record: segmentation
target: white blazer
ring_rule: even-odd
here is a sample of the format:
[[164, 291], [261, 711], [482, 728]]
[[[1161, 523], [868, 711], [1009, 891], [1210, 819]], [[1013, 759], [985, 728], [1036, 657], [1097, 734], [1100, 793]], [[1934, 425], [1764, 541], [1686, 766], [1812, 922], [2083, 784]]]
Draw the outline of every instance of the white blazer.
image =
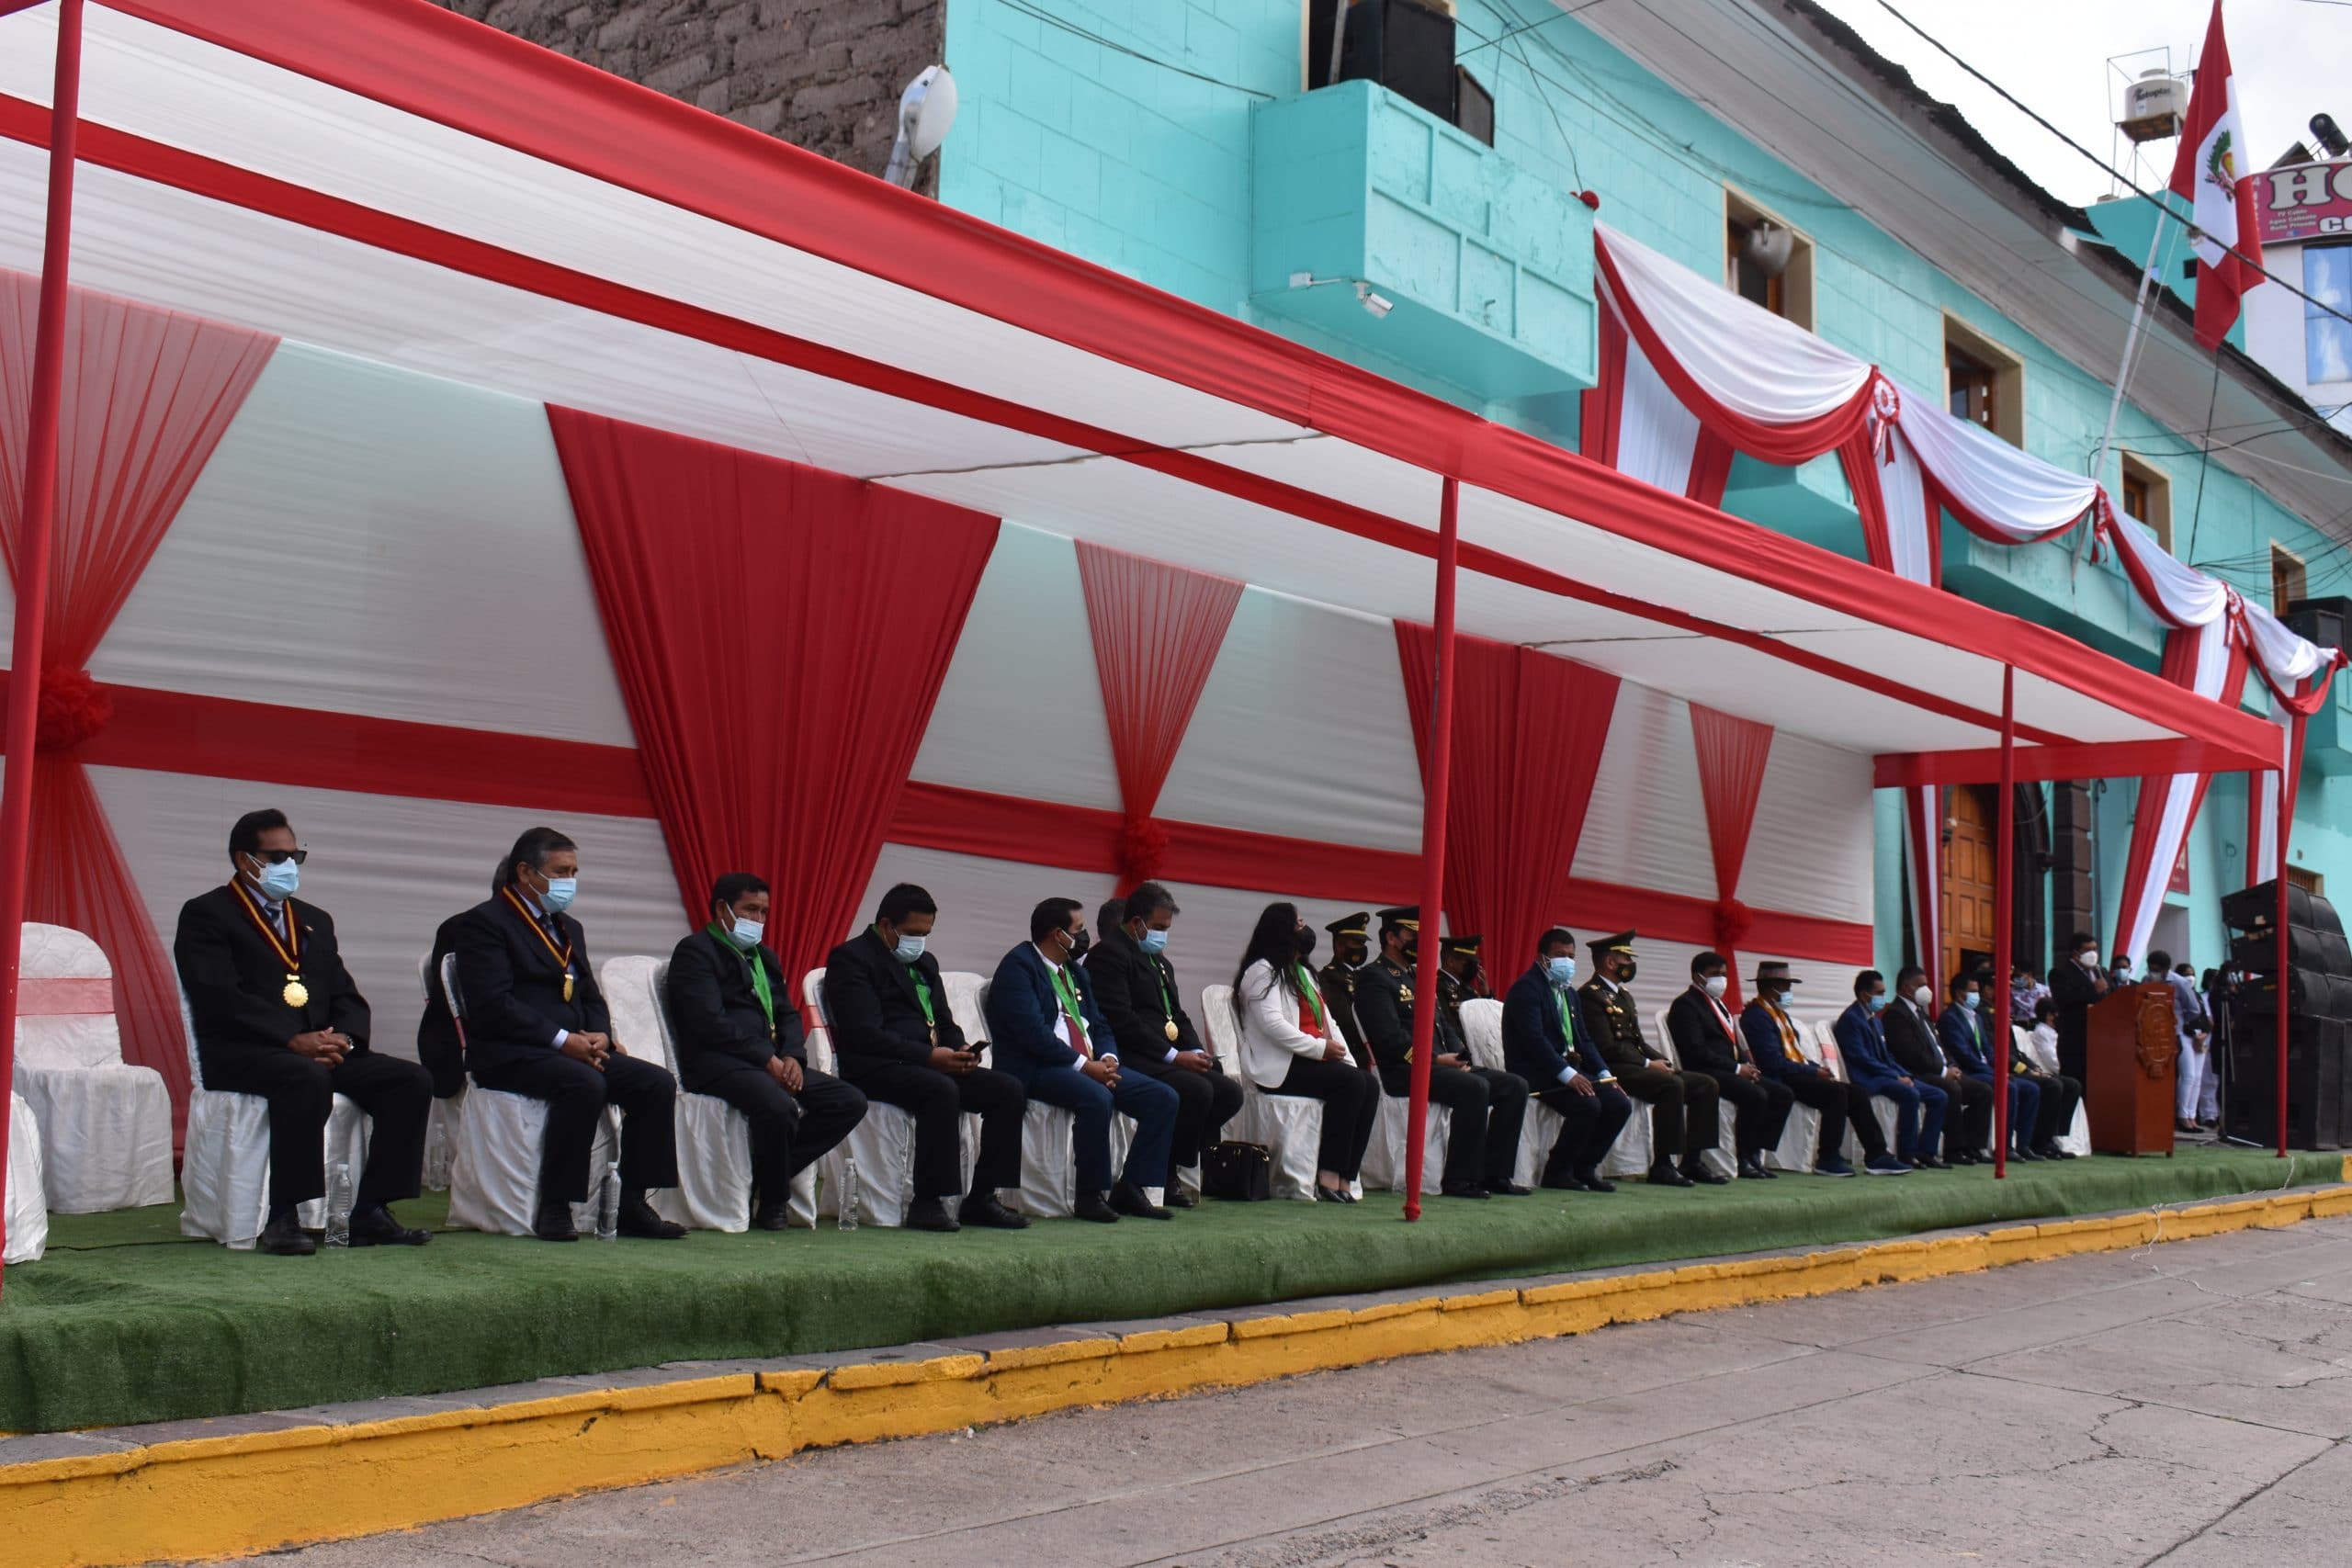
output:
[[1328, 1044], [1298, 1028], [1295, 998], [1280, 982], [1271, 964], [1261, 958], [1246, 969], [1236, 997], [1239, 1004], [1240, 1066], [1247, 1078], [1260, 1089], [1277, 1089], [1288, 1075], [1292, 1062], [1298, 1058], [1321, 1059]]

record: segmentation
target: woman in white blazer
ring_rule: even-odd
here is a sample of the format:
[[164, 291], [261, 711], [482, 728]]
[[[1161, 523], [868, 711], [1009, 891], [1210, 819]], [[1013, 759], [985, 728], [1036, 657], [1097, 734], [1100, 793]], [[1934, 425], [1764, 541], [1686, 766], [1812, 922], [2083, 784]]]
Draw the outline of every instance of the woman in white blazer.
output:
[[1379, 1102], [1379, 1081], [1354, 1063], [1338, 1029], [1332, 1025], [1307, 961], [1317, 935], [1301, 919], [1294, 903], [1270, 904], [1260, 917], [1238, 970], [1233, 991], [1242, 1072], [1261, 1091], [1317, 1099], [1324, 1103], [1316, 1198], [1323, 1201], [1353, 1202], [1351, 1189], [1372, 1134]]

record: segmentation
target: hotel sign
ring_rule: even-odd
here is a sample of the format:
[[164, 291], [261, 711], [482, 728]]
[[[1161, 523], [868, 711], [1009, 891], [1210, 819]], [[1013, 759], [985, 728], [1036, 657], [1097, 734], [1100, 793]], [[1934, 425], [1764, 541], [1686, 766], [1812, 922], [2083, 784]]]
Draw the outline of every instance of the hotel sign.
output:
[[2262, 242], [2265, 245], [2352, 235], [2352, 161], [2307, 164], [2264, 170], [2251, 176], [2256, 183]]

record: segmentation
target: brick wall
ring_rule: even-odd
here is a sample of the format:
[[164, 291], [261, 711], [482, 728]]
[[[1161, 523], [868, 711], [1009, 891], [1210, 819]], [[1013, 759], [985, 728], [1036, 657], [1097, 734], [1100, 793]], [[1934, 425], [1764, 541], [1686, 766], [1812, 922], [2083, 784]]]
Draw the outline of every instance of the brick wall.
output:
[[[908, 80], [944, 56], [945, 0], [438, 0], [454, 11], [873, 174], [882, 174], [894, 138], [898, 99]], [[924, 187], [935, 183], [935, 171], [925, 171]]]

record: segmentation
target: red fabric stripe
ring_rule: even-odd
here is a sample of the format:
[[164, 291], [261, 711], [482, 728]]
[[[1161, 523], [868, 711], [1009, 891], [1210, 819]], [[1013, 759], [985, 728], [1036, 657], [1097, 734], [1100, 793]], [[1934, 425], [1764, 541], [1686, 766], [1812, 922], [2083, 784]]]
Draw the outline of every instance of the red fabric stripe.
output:
[[1600, 306], [1596, 386], [1581, 394], [1579, 444], [1583, 455], [1614, 470], [1617, 466], [1626, 368], [1626, 337], [1623, 321], [1605, 299]]
[[[2116, 937], [2109, 953], [2123, 953], [2129, 930], [2151, 876], [2165, 876], [2171, 867], [2152, 867], [2170, 774], [2154, 774], [2141, 778], [2131, 842], [2118, 906]], [[2179, 628], [2168, 632], [2161, 669], [2162, 677], [2186, 689], [2193, 685], [2203, 629]], [[2238, 663], [2233, 650], [2232, 663]]]
[[79, 977], [41, 977], [19, 976], [17, 1006], [18, 1017], [50, 1017], [112, 1014], [115, 1010], [115, 991], [112, 978], [101, 976]]
[[1717, 886], [1713, 942], [1730, 965], [1730, 998], [1738, 1006], [1739, 988], [1737, 950], [1747, 936], [1748, 912], [1736, 895], [1773, 736], [1772, 728], [1692, 703], [1690, 716]]
[[1894, 557], [1887, 502], [1878, 478], [1878, 461], [1867, 429], [1859, 429], [1838, 446], [1841, 468], [1856, 506], [1870, 564], [1882, 571], [1894, 571]]
[[1721, 508], [1736, 453], [1731, 445], [1716, 433], [1702, 426], [1697, 438], [1686, 493], [1688, 499], [1710, 508]]
[[[2015, 751], [2017, 783], [2089, 778], [2119, 778], [2158, 773], [2229, 772], [2244, 768], [2244, 760], [2233, 751], [2191, 739], [2020, 747]], [[1888, 788], [1933, 784], [1941, 785], [1994, 783], [2000, 777], [2000, 750], [1996, 748], [1920, 753], [1882, 754], [1875, 759], [1874, 787]]]

